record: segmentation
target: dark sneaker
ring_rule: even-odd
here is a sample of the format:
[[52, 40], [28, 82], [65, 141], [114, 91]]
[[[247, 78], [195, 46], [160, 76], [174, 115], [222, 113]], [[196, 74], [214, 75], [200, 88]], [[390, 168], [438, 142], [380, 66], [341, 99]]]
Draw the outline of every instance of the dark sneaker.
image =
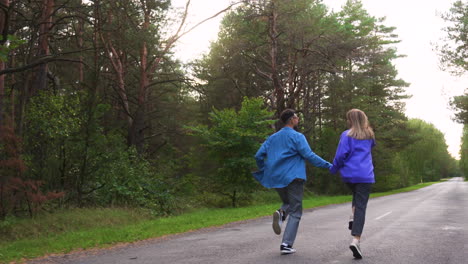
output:
[[361, 253], [359, 242], [355, 242], [353, 241], [350, 245], [349, 247], [353, 253], [354, 258], [358, 259], [362, 259], [362, 251]]
[[275, 234], [280, 235], [281, 233], [281, 228], [283, 220], [283, 216], [280, 210], [276, 210], [273, 215], [273, 219], [272, 226], [275, 233]]
[[295, 251], [297, 250], [291, 247], [293, 246], [285, 245], [281, 245], [280, 247], [281, 255], [290, 254], [297, 252]]

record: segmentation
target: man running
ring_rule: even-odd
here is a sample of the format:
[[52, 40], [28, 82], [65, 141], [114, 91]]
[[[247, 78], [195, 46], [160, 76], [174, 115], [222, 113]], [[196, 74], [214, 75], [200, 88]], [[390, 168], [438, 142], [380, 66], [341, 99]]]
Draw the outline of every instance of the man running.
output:
[[293, 109], [286, 109], [281, 113], [280, 118], [285, 125], [282, 129], [272, 135], [265, 141], [257, 152], [255, 157], [259, 171], [254, 173], [254, 177], [266, 188], [275, 188], [279, 195], [283, 203], [280, 209], [274, 212], [273, 217], [273, 230], [277, 235], [281, 235], [282, 224], [288, 215], [289, 216], [280, 248], [281, 254], [289, 254], [297, 252], [293, 247], [302, 213], [302, 208], [303, 190], [306, 177], [306, 168], [305, 160], [309, 161], [313, 166], [324, 168], [331, 168], [332, 164], [324, 160], [312, 151], [304, 135], [298, 132], [294, 128], [299, 124], [299, 118]]

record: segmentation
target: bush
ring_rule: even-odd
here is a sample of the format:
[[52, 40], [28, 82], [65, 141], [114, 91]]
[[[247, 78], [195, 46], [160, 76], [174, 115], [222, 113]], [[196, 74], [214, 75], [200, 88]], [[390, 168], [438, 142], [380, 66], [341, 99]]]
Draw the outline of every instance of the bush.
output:
[[174, 207], [174, 198], [171, 192], [169, 185], [165, 183], [162, 176], [157, 174], [149, 162], [139, 156], [134, 148], [106, 154], [109, 162], [105, 163], [105, 166], [101, 167], [98, 172], [100, 176], [95, 185], [103, 187], [97, 189], [95, 196], [96, 200], [102, 205], [118, 205], [139, 206], [151, 209], [155, 214], [162, 215], [166, 215], [170, 214]]
[[143, 156], [139, 156], [133, 148], [129, 148], [122, 132], [118, 129], [104, 130], [106, 116], [112, 107], [106, 104], [94, 103], [86, 92], [82, 91], [69, 94], [55, 94], [51, 92], [43, 92], [32, 99], [28, 112], [26, 126], [26, 143], [25, 155], [31, 168], [29, 176], [45, 182], [45, 190], [58, 189], [66, 192], [66, 196], [64, 200], [67, 205], [76, 205], [80, 207], [92, 205], [107, 206], [119, 205], [140, 206], [149, 208], [158, 214], [168, 214], [173, 206], [173, 201], [169, 186]]
[[196, 159], [209, 160], [216, 163], [216, 169], [199, 178], [204, 179], [200, 183], [205, 191], [219, 194], [229, 197], [231, 202], [231, 206], [236, 207], [239, 203], [239, 198], [242, 197], [244, 201], [251, 199], [250, 194], [258, 185], [251, 173], [252, 169], [256, 168], [254, 156], [260, 145], [272, 131], [271, 124], [275, 121], [271, 120], [272, 114], [264, 108], [262, 99], [258, 98], [250, 99], [245, 97], [241, 109], [237, 112], [233, 109], [213, 110], [210, 114], [211, 127], [204, 126], [188, 127], [190, 132], [201, 139], [204, 147], [208, 153], [208, 157], [203, 157], [198, 153], [192, 154], [197, 156]]
[[0, 219], [4, 219], [8, 214], [17, 214], [24, 211], [28, 212], [29, 216], [33, 217], [35, 213], [39, 211], [46, 202], [58, 198], [63, 197], [64, 193], [52, 192], [43, 193], [40, 188], [43, 183], [40, 181], [24, 178], [24, 174], [26, 167], [20, 155], [20, 139], [15, 135], [11, 126], [0, 126], [0, 210]]

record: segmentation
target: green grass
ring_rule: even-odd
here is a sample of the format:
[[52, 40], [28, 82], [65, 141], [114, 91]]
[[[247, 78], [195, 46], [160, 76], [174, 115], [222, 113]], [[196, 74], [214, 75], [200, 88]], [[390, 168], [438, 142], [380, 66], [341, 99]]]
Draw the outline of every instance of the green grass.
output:
[[439, 182], [426, 182], [428, 183], [423, 183], [412, 186], [407, 187], [390, 191], [387, 192], [373, 193], [370, 195], [371, 198], [378, 197], [395, 194], [398, 193], [407, 192], [423, 188]]
[[128, 225], [150, 219], [149, 214], [142, 210], [130, 209], [92, 208], [76, 209], [72, 209], [54, 212], [53, 214], [44, 214], [32, 219], [26, 219], [10, 218], [3, 222], [0, 222], [0, 236], [3, 241], [12, 241], [31, 238], [47, 236], [51, 234], [55, 234], [64, 232], [84, 230], [94, 228], [113, 226], [121, 226]]
[[[268, 215], [278, 207], [277, 196], [274, 192], [266, 192], [261, 200], [261, 204], [242, 208], [204, 209], [176, 216], [161, 218], [153, 218], [144, 211], [124, 209], [75, 209], [42, 216], [36, 219], [8, 220], [0, 224], [0, 263], [5, 263], [42, 256], [53, 253], [65, 253], [80, 249], [107, 247], [114, 244], [124, 242], [130, 242], [190, 231], [208, 227], [220, 226], [228, 223], [261, 217]], [[348, 202], [352, 199], [350, 195], [338, 196], [309, 196], [304, 201], [303, 205], [305, 209], [327, 205]], [[414, 190], [425, 187], [434, 183], [426, 183], [384, 193], [373, 193], [370, 197], [376, 197]], [[267, 203], [268, 199], [273, 199]]]

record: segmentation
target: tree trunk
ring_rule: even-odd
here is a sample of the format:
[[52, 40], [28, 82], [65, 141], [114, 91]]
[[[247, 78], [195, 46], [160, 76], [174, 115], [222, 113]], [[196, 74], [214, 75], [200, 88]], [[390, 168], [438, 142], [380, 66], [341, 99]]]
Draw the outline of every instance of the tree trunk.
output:
[[[2, 5], [2, 10], [0, 14], [0, 33], [2, 36], [2, 40], [0, 41], [0, 45], [4, 45], [6, 42], [6, 37], [8, 33], [8, 14], [9, 0], [0, 0], [0, 4]], [[0, 76], [0, 126], [4, 125], [3, 124], [3, 121], [5, 109], [4, 101], [5, 89], [5, 74], [1, 75]], [[5, 69], [6, 67], [5, 68], [6, 63], [4, 61], [0, 61], [0, 71]]]
[[[77, 19], [79, 19], [78, 26], [78, 33], [77, 31], [78, 39], [78, 49], [81, 50], [83, 49], [84, 39], [83, 41], [84, 25], [84, 19], [80, 18]], [[83, 57], [80, 53], [78, 67], [78, 77], [79, 83], [81, 86], [84, 80], [84, 70], [83, 61]]]
[[[11, 125], [14, 129], [15, 125], [16, 114], [15, 111], [16, 111], [15, 104], [15, 87], [17, 87], [16, 82], [15, 73], [12, 73], [11, 76], [11, 84], [10, 103], [10, 110], [9, 115], [11, 123]], [[11, 67], [15, 67], [16, 64], [15, 59], [15, 55], [13, 55], [11, 59]]]
[[[4, 104], [5, 86], [5, 75], [3, 74], [4, 75], [0, 75], [0, 126], [2, 126], [4, 122], [5, 106]], [[0, 70], [6, 69], [5, 68], [5, 63], [2, 61], [0, 61]]]
[[285, 109], [284, 104], [284, 89], [280, 77], [279, 77], [277, 61], [278, 59], [278, 41], [277, 22], [278, 14], [275, 6], [275, 2], [272, 0], [271, 7], [271, 12], [269, 16], [269, 29], [270, 49], [271, 77], [272, 77], [274, 92], [275, 90], [276, 104], [276, 116], [279, 117], [282, 111]]
[[[49, 33], [51, 28], [54, 3], [54, 0], [43, 0], [42, 8], [43, 7], [40, 25], [39, 29], [38, 46], [37, 57], [40, 57], [50, 55], [49, 40]], [[31, 91], [33, 95], [35, 92], [40, 91], [47, 89], [47, 78], [48, 68], [47, 63], [43, 63], [45, 64], [40, 65], [35, 68], [35, 73], [34, 80], [32, 83], [32, 87]]]
[[28, 91], [28, 87], [31, 86], [31, 79], [33, 78], [32, 73], [25, 73], [26, 77], [24, 83], [21, 88], [19, 92], [19, 107], [18, 112], [19, 110], [19, 116], [17, 122], [18, 136], [23, 137], [25, 116], [26, 104], [30, 95], [29, 95]]
[[[146, 41], [143, 41], [141, 46], [140, 53], [140, 79], [138, 95], [138, 107], [135, 113], [133, 122], [129, 132], [129, 144], [135, 146], [139, 154], [143, 153], [145, 122], [146, 115], [147, 95], [147, 91], [150, 81], [151, 77], [148, 71], [148, 54], [147, 45]], [[149, 11], [146, 6], [143, 6], [145, 15], [144, 22], [141, 29], [142, 34], [147, 34], [148, 28], [150, 24], [150, 15]]]
[[[126, 54], [122, 52], [115, 47], [111, 40], [112, 39], [109, 33], [105, 35], [99, 27], [99, 35], [102, 43], [104, 47], [113, 68], [115, 72], [117, 81], [117, 92], [120, 98], [120, 103], [123, 109], [124, 115], [126, 115], [127, 129], [128, 127], [129, 131], [133, 124], [133, 119], [131, 115], [129, 101], [126, 89], [125, 81], [125, 77], [126, 69], [124, 65], [124, 59]], [[112, 23], [113, 18], [113, 14], [109, 10], [107, 15], [110, 23]]]
[[232, 203], [232, 207], [235, 208], [236, 208], [237, 204], [237, 192], [238, 191], [234, 190], [232, 196], [231, 195]]

